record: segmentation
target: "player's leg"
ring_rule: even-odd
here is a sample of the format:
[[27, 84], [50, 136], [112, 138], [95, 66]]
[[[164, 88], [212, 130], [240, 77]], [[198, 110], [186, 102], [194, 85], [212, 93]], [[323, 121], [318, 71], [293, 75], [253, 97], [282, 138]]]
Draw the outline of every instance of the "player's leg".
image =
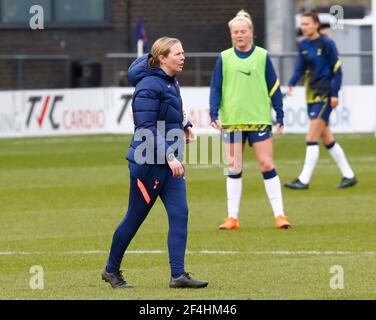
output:
[[[159, 194], [159, 189], [153, 187], [163, 184], [165, 178], [158, 167], [159, 166], [143, 166], [134, 164], [130, 162], [129, 164], [130, 176], [130, 182], [129, 201], [127, 213], [117, 228], [113, 236], [110, 253], [105, 270], [106, 274], [102, 273], [102, 277], [105, 276], [107, 282], [110, 282], [112, 286], [116, 285], [117, 280], [121, 281], [115, 277], [119, 276], [120, 267], [125, 251], [142, 223], [149, 212]], [[111, 274], [114, 275], [115, 278], [111, 278]]]
[[336, 188], [346, 188], [354, 185], [357, 183], [357, 179], [351, 167], [341, 146], [341, 145], [336, 142], [329, 125], [325, 127], [321, 136], [321, 140], [326, 147], [329, 153], [339, 168], [342, 174], [342, 179], [340, 183]]
[[328, 102], [317, 103], [308, 105], [308, 114], [310, 118], [309, 126], [309, 130], [306, 136], [306, 150], [305, 159], [302, 171], [297, 179], [290, 183], [285, 184], [285, 187], [292, 189], [308, 189], [308, 187], [319, 157], [319, 147], [318, 142], [326, 125], [326, 120], [321, 117], [329, 112], [330, 115], [331, 108]]
[[273, 213], [276, 221], [276, 226], [279, 228], [287, 228], [292, 227], [284, 213], [280, 179], [275, 169], [273, 159], [273, 145], [272, 138], [269, 131], [267, 134], [263, 135], [264, 130], [260, 135], [260, 131], [258, 132], [251, 133], [250, 137], [250, 141], [252, 144], [260, 170], [263, 176], [265, 189], [272, 208]]
[[304, 185], [309, 185], [312, 175], [317, 163], [319, 156], [319, 148], [318, 141], [326, 125], [322, 119], [314, 119], [310, 121], [309, 130], [308, 134], [306, 136], [306, 153], [304, 165], [300, 175], [299, 174], [299, 179]]
[[227, 163], [227, 172], [226, 185], [227, 199], [228, 215], [225, 219], [224, 223], [219, 226], [220, 230], [238, 229], [239, 227], [238, 219], [242, 189], [242, 169], [243, 165], [244, 135], [242, 131], [237, 131], [233, 132], [223, 132], [223, 140], [225, 144], [225, 148]]
[[160, 193], [160, 197], [167, 211], [169, 224], [168, 241], [169, 260], [171, 271], [171, 275], [170, 288], [185, 288], [189, 287], [198, 288], [206, 287], [209, 282], [192, 279], [185, 271], [185, 262], [184, 264], [187, 238], [188, 206], [186, 194], [186, 189], [185, 176], [180, 178], [174, 178], [170, 171]]

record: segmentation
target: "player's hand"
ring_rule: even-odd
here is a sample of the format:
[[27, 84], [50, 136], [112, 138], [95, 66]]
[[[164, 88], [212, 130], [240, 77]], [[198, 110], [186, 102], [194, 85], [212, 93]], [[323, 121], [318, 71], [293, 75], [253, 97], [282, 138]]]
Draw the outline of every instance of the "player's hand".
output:
[[284, 130], [284, 125], [283, 125], [279, 123], [277, 123], [276, 128], [275, 134], [280, 135], [282, 135]]
[[197, 139], [197, 135], [196, 134], [192, 128], [193, 127], [188, 127], [183, 131], [185, 132], [185, 136], [186, 144], [190, 144], [188, 143], [195, 141]]
[[182, 165], [179, 160], [175, 158], [174, 160], [170, 161], [167, 162], [173, 174], [173, 177], [181, 178], [184, 174], [184, 169]]
[[293, 93], [294, 89], [293, 87], [288, 87], [287, 90], [287, 94], [291, 95]]
[[216, 121], [212, 121], [210, 125], [215, 129], [220, 130], [222, 129], [220, 128], [222, 128], [220, 123], [219, 120], [214, 120]]
[[331, 97], [330, 100], [331, 108], [333, 109], [337, 107], [339, 103], [339, 101], [338, 97]]

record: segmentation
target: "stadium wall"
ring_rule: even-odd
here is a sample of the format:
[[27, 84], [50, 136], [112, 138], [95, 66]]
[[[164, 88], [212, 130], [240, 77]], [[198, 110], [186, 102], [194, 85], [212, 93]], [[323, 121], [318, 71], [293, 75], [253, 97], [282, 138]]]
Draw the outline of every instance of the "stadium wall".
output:
[[[149, 0], [138, 1], [134, 0], [108, 0], [109, 20], [95, 26], [75, 25], [46, 25], [44, 30], [31, 30], [28, 24], [16, 27], [0, 26], [0, 33], [2, 41], [0, 48], [0, 55], [24, 54], [29, 55], [70, 55], [71, 61], [82, 60], [98, 61], [102, 67], [102, 86], [114, 86], [113, 62], [105, 57], [107, 53], [113, 53], [136, 52], [135, 28], [138, 17], [142, 18], [143, 24], [150, 44], [160, 37], [167, 35], [176, 37], [182, 40], [186, 52], [219, 52], [231, 45], [227, 23], [242, 7], [252, 13], [254, 21], [257, 45], [264, 46], [264, 0], [255, 0], [251, 1], [241, 0], [165, 0], [161, 1]], [[66, 78], [64, 61], [58, 62], [41, 62], [23, 61], [22, 89], [68, 88]], [[0, 89], [5, 90], [17, 89], [17, 61], [1, 58], [0, 63]], [[194, 71], [183, 74], [180, 78], [180, 82], [187, 86], [194, 84], [195, 76]], [[215, 63], [215, 59], [202, 62], [203, 75], [209, 75]], [[122, 70], [127, 70], [128, 66], [126, 60], [118, 60]], [[194, 59], [186, 62], [186, 68], [194, 69]], [[206, 76], [206, 82], [210, 77]]]
[[[131, 107], [131, 101], [134, 88], [71, 89], [10, 91], [0, 92], [0, 138], [92, 134], [128, 134], [133, 133], [133, 119]], [[341, 133], [372, 133], [376, 125], [376, 93], [372, 86], [344, 86], [340, 93], [340, 106], [334, 110], [331, 119], [331, 126], [334, 132]], [[217, 134], [218, 132], [209, 126], [209, 88], [182, 87], [181, 92], [184, 105], [188, 112], [198, 134]], [[292, 96], [287, 96], [284, 101], [285, 121], [285, 133], [306, 133], [308, 125], [308, 121], [303, 87], [297, 87]]]

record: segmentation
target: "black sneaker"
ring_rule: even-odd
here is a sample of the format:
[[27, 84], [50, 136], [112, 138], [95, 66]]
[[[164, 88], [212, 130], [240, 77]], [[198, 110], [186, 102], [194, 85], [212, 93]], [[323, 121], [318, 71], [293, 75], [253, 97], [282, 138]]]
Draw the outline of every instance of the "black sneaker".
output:
[[353, 186], [358, 182], [356, 177], [354, 176], [353, 178], [349, 178], [343, 177], [339, 185], [336, 186], [337, 189], [346, 188]]
[[202, 288], [207, 287], [208, 283], [207, 281], [197, 280], [193, 279], [189, 274], [190, 273], [183, 273], [180, 277], [176, 278], [171, 277], [170, 283], [169, 286], [171, 288]]
[[133, 288], [133, 286], [125, 281], [122, 274], [122, 271], [120, 270], [116, 272], [110, 273], [111, 272], [107, 272], [106, 268], [102, 271], [101, 275], [103, 280], [106, 282], [110, 283], [110, 285], [114, 288]]
[[307, 189], [309, 188], [309, 184], [305, 184], [303, 183], [298, 179], [297, 179], [290, 183], [286, 183], [283, 185], [287, 188], [292, 189], [302, 190]]

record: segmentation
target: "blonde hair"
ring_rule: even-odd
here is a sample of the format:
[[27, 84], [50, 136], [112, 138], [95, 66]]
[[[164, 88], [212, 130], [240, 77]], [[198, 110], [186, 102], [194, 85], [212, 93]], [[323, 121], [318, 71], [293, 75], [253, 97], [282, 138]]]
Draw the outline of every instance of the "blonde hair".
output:
[[230, 29], [231, 29], [234, 22], [239, 21], [245, 21], [248, 25], [250, 29], [253, 29], [253, 24], [251, 16], [249, 13], [242, 9], [242, 10], [239, 11], [233, 19], [228, 22], [228, 25]]
[[171, 47], [176, 44], [181, 42], [181, 41], [175, 38], [166, 37], [162, 37], [155, 41], [151, 49], [151, 56], [148, 61], [149, 65], [153, 67], [159, 67], [160, 65], [159, 56], [161, 55], [165, 57], [167, 57], [170, 52]]

